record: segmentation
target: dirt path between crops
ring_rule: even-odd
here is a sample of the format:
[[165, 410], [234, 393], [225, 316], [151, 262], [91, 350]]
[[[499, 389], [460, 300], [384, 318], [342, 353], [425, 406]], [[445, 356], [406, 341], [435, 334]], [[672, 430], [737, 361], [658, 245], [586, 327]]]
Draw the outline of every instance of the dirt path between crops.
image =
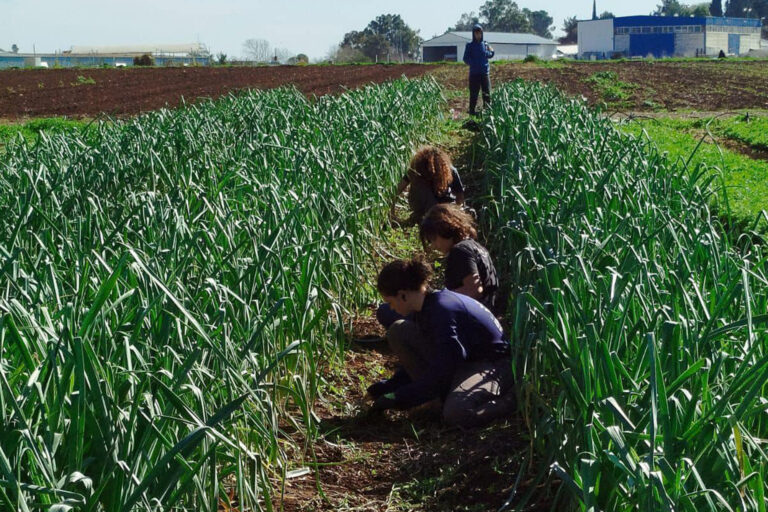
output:
[[693, 129], [688, 132], [697, 139], [703, 140], [705, 144], [710, 144], [717, 145], [732, 152], [740, 154], [754, 160], [768, 161], [768, 150], [752, 146], [744, 142], [723, 136], [717, 136], [700, 129]]
[[[373, 350], [354, 345], [350, 340], [368, 335], [383, 335], [384, 331], [373, 316], [376, 305], [372, 303], [368, 309], [358, 313], [349, 332], [350, 346], [343, 369], [325, 372], [327, 382], [317, 409], [322, 436], [313, 448], [314, 458], [297, 464], [309, 468], [311, 473], [289, 480], [276, 498], [284, 511], [498, 511], [511, 497], [514, 505], [531, 490], [541, 490], [532, 470], [527, 430], [521, 417], [517, 415], [483, 429], [466, 431], [447, 428], [441, 424], [439, 404], [428, 404], [409, 412], [392, 412], [371, 415], [367, 412], [370, 402], [364, 397], [366, 386], [392, 374], [396, 362], [384, 345]], [[393, 227], [374, 260], [376, 269], [394, 257], [407, 258], [419, 254], [423, 256], [415, 227]], [[479, 189], [480, 171], [475, 169], [469, 131], [461, 130], [450, 144], [457, 168], [465, 170], [462, 177], [469, 194]], [[548, 510], [545, 497], [539, 503], [528, 505], [527, 510]], [[548, 492], [538, 492], [537, 496], [547, 496]]]

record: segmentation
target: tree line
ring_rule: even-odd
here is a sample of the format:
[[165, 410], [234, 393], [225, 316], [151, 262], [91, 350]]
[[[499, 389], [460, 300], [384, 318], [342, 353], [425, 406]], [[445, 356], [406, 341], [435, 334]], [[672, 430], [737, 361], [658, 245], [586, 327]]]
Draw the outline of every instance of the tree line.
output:
[[[386, 14], [377, 17], [361, 30], [346, 33], [340, 44], [331, 49], [329, 59], [338, 62], [354, 62], [411, 61], [417, 58], [420, 46], [423, 41], [418, 30], [410, 28], [399, 15]], [[526, 8], [520, 8], [516, 2], [509, 0], [488, 0], [479, 7], [478, 12], [472, 11], [461, 15], [454, 26], [448, 27], [448, 31], [471, 31], [474, 24], [479, 23], [489, 32], [505, 32], [530, 33], [551, 39], [554, 19], [544, 10], [533, 11]]]
[[[401, 62], [417, 60], [422, 40], [419, 30], [414, 30], [397, 14], [382, 14], [371, 21], [363, 29], [347, 32], [340, 43], [332, 47], [327, 58], [335, 62]], [[450, 31], [471, 31], [474, 24], [481, 24], [487, 32], [531, 33], [550, 39], [554, 30], [553, 17], [545, 10], [531, 10], [520, 6], [513, 0], [486, 0], [477, 10], [463, 13], [454, 25], [446, 29]], [[713, 0], [705, 2], [686, 4], [676, 0], [663, 0], [651, 14], [659, 16], [720, 16], [763, 18], [763, 37], [768, 37], [768, 0]], [[258, 62], [278, 62], [285, 63], [306, 62], [307, 58], [302, 54], [294, 56], [287, 50], [280, 48], [272, 48], [266, 40], [250, 39], [243, 44], [247, 60]], [[577, 17], [573, 16], [565, 19], [562, 29], [565, 35], [558, 40], [562, 44], [577, 44]], [[613, 13], [606, 11], [599, 15], [599, 19], [614, 18]], [[218, 59], [226, 61], [226, 55], [220, 55]]]
[[715, 0], [688, 5], [682, 3], [677, 0], [662, 0], [662, 4], [658, 5], [654, 15], [671, 16], [720, 16], [750, 18], [768, 18], [768, 0], [726, 0], [724, 5], [723, 0]]

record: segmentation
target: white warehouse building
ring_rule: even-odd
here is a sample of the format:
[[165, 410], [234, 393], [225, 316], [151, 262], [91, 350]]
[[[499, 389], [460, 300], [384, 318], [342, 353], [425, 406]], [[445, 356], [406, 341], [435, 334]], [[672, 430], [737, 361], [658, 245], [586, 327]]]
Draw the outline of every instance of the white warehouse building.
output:
[[[490, 60], [519, 60], [531, 55], [544, 59], [550, 59], [554, 56], [558, 46], [558, 42], [532, 34], [493, 32], [484, 32], [484, 40], [495, 50], [495, 56]], [[422, 62], [462, 61], [465, 45], [472, 40], [472, 32], [451, 31], [422, 43], [421, 50]]]
[[582, 59], [600, 59], [618, 57], [679, 57], [718, 56], [721, 51], [729, 55], [746, 55], [752, 50], [759, 50], [761, 43], [761, 23], [759, 19], [711, 17], [628, 16], [609, 19], [578, 21], [578, 57]]

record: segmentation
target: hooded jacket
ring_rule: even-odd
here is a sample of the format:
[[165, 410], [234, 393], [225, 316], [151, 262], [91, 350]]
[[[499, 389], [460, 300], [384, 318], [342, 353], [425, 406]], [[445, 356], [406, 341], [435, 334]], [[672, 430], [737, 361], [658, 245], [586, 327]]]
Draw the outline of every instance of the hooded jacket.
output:
[[489, 59], [495, 55], [495, 52], [488, 49], [488, 46], [485, 42], [483, 36], [479, 42], [474, 40], [474, 31], [479, 29], [482, 35], [483, 29], [479, 24], [473, 27], [472, 36], [472, 41], [466, 44], [463, 59], [464, 63], [470, 66], [469, 75], [484, 75], [489, 74], [490, 68], [489, 63]]

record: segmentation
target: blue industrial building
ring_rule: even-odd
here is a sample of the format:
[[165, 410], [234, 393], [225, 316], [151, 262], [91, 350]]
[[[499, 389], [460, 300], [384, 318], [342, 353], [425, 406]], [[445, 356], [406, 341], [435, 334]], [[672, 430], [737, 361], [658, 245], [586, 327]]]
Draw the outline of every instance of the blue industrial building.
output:
[[751, 50], [759, 50], [761, 43], [761, 23], [760, 19], [711, 17], [629, 16], [619, 18], [579, 21], [578, 32], [579, 58], [588, 59], [597, 59], [621, 57], [677, 57], [718, 56], [721, 51], [726, 54], [735, 56], [747, 54]]

